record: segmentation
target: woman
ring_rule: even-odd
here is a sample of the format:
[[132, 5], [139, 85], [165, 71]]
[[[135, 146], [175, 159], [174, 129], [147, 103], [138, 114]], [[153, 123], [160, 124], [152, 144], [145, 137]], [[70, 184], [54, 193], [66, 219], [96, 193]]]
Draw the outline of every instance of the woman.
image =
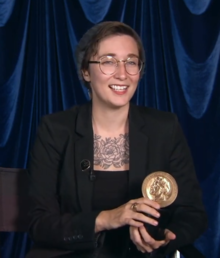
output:
[[[33, 201], [31, 212], [30, 234], [35, 244], [28, 257], [148, 257], [162, 257], [180, 247], [193, 242], [206, 228], [206, 217], [201, 200], [201, 193], [197, 182], [189, 149], [179, 126], [176, 116], [170, 113], [133, 105], [130, 102], [143, 73], [145, 55], [140, 38], [132, 28], [120, 22], [103, 22], [91, 28], [80, 41], [76, 53], [79, 74], [89, 91], [92, 101], [85, 105], [44, 117], [39, 127], [36, 142], [31, 154], [31, 161], [29, 170], [30, 184], [30, 195]], [[158, 225], [157, 220], [160, 216], [160, 204], [142, 197], [141, 186], [144, 179], [150, 173], [158, 170], [169, 172], [177, 181], [179, 192], [177, 199], [169, 208], [172, 212], [172, 217], [167, 224], [164, 231], [164, 239], [157, 241], [146, 230], [145, 225]]]

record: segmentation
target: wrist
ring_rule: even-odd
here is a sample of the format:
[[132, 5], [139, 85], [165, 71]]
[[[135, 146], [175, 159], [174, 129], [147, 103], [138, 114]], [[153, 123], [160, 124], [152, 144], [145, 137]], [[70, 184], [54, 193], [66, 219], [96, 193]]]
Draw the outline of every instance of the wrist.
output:
[[107, 211], [104, 211], [100, 212], [96, 218], [95, 223], [95, 233], [97, 233], [104, 230], [108, 229], [107, 223], [108, 219], [108, 213]]

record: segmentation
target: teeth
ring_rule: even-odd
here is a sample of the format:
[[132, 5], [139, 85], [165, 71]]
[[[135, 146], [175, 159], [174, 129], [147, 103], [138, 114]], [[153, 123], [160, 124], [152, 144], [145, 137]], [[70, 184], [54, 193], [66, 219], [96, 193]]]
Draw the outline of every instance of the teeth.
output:
[[116, 91], [122, 91], [127, 89], [127, 86], [121, 86], [115, 85], [111, 85], [110, 88], [114, 89]]

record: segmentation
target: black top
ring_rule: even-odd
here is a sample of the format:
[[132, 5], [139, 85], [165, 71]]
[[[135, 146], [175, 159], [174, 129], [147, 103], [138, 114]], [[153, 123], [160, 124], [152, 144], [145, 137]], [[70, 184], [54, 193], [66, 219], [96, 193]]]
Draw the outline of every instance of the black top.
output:
[[93, 202], [92, 207], [93, 205], [93, 210], [107, 210], [116, 208], [125, 203], [128, 201], [128, 171], [94, 171], [95, 176], [96, 174], [96, 179], [94, 182]]
[[[128, 201], [128, 171], [93, 171], [96, 176], [96, 180], [94, 181], [93, 204], [93, 210], [108, 210], [116, 208], [124, 204]], [[126, 251], [124, 247], [124, 242], [126, 238], [127, 240], [128, 234], [128, 227], [122, 227], [117, 229], [113, 230], [106, 231], [104, 245], [102, 249], [102, 255], [107, 258], [110, 253], [113, 258], [116, 253], [118, 257], [119, 253], [121, 258]]]

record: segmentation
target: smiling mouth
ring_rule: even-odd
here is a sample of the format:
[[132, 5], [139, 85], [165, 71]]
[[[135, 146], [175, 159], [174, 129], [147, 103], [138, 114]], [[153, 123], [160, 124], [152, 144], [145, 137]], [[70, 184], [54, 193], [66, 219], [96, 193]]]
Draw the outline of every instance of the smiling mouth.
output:
[[122, 85], [124, 86], [115, 85], [111, 85], [109, 86], [112, 90], [116, 91], [120, 91], [118, 92], [122, 91], [126, 91], [128, 87], [129, 86]]

